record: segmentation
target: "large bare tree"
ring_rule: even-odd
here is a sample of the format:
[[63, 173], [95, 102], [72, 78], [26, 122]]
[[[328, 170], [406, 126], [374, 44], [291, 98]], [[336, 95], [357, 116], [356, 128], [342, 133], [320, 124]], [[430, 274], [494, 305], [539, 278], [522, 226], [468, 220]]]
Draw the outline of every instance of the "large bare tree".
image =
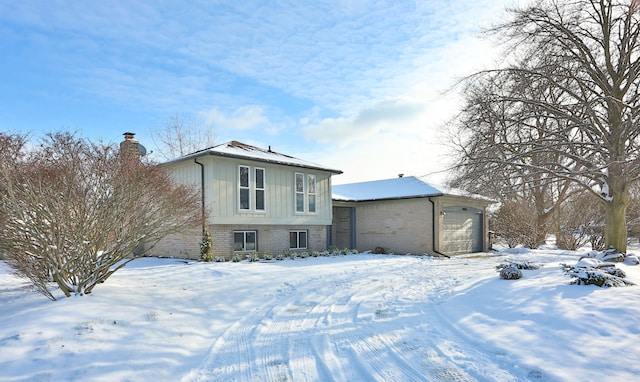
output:
[[4, 217], [0, 230], [0, 250], [6, 253], [8, 263], [18, 275], [29, 278], [38, 291], [52, 299], [56, 299], [48, 284], [53, 280], [66, 296], [87, 294], [128, 262], [152, 249], [155, 244], [165, 236], [201, 224], [200, 196], [193, 189], [175, 185], [160, 165], [141, 162], [137, 156], [120, 156], [114, 146], [93, 143], [65, 132], [51, 134], [39, 145], [30, 150], [13, 150], [14, 156], [0, 163], [0, 182], [2, 190], [0, 197], [0, 216]]
[[154, 153], [162, 160], [171, 160], [187, 154], [213, 146], [215, 141], [215, 135], [213, 131], [210, 127], [198, 125], [187, 115], [176, 114], [168, 119], [164, 126], [159, 129], [155, 129], [150, 132], [150, 136], [155, 146]]
[[[510, 155], [501, 155], [492, 163], [513, 166], [536, 173], [547, 173], [549, 182], [566, 180], [597, 196], [605, 208], [605, 230], [606, 244], [625, 252], [627, 243], [626, 214], [631, 186], [640, 179], [639, 135], [640, 37], [640, 18], [636, 4], [630, 0], [542, 0], [528, 6], [510, 10], [512, 18], [494, 29], [503, 39], [510, 64], [491, 72], [484, 72], [468, 79], [473, 82], [480, 76], [490, 76], [498, 85], [505, 84], [501, 91], [489, 91], [482, 101], [491, 104], [491, 110], [518, 110], [504, 118], [498, 113], [491, 123], [498, 127], [495, 137], [506, 131], [511, 143], [507, 149], [518, 149]], [[473, 154], [464, 151], [468, 161], [473, 162]], [[530, 162], [519, 160], [525, 158], [539, 158]], [[498, 139], [494, 147], [504, 147]], [[489, 127], [485, 132], [494, 133]]]

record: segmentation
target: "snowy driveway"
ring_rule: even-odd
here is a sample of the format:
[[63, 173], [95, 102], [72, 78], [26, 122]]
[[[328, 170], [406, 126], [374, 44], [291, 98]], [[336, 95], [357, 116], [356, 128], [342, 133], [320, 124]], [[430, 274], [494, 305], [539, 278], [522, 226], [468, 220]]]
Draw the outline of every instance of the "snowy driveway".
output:
[[[556, 381], [575, 380], [630, 380], [640, 373], [639, 351], [640, 335], [633, 320], [640, 315], [640, 299], [637, 287], [605, 289], [569, 286], [569, 280], [560, 270], [559, 262], [575, 260], [579, 254], [537, 251], [516, 256], [546, 263], [540, 271], [526, 271], [523, 280], [509, 281], [499, 279], [494, 267], [507, 256], [458, 257], [453, 259], [365, 254], [256, 263], [201, 263], [149, 258], [136, 260], [94, 290], [93, 295], [50, 301], [27, 290], [27, 283], [12, 276], [4, 264], [0, 263], [0, 380], [7, 381], [358, 381]], [[627, 267], [631, 280], [639, 282], [638, 267]]]

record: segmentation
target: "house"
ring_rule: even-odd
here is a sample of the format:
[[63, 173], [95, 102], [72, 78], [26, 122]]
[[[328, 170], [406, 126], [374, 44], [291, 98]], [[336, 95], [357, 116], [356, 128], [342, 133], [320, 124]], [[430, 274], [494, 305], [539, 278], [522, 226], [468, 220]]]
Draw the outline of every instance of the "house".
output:
[[435, 187], [415, 177], [401, 177], [391, 179], [333, 186], [333, 204], [332, 245], [358, 249], [400, 254], [411, 253], [415, 254], [448, 255], [488, 251], [488, 225], [487, 208], [491, 201], [481, 197], [467, 194], [458, 190], [451, 190], [440, 187]]
[[[176, 182], [184, 184], [191, 184], [201, 190], [204, 210], [207, 216], [204, 229], [208, 229], [212, 237], [212, 255], [229, 258], [235, 254], [247, 254], [255, 252], [277, 254], [287, 250], [325, 250], [330, 244], [330, 229], [332, 222], [331, 177], [342, 172], [276, 152], [235, 141], [231, 141], [175, 159], [164, 164]], [[198, 259], [200, 255], [199, 248], [202, 232], [195, 232], [191, 235], [175, 235], [160, 242], [154, 249], [154, 254], [175, 256]]]

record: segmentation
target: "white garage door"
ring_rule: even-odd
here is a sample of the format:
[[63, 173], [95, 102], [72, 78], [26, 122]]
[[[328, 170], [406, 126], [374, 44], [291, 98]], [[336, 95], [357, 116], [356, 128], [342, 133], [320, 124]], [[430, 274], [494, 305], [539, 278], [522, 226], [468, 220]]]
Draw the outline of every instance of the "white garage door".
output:
[[441, 240], [441, 251], [447, 255], [469, 253], [482, 251], [483, 247], [482, 234], [482, 210], [471, 207], [446, 207], [442, 209], [444, 213]]

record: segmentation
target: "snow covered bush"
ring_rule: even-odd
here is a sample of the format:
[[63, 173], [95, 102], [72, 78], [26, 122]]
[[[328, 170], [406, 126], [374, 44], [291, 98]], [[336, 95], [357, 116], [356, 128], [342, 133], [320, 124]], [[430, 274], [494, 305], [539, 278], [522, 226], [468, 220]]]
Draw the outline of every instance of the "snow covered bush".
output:
[[510, 261], [507, 263], [503, 263], [501, 264], [496, 267], [498, 269], [502, 269], [508, 267], [515, 267], [516, 269], [523, 270], [521, 269], [528, 270], [535, 270], [540, 268], [540, 265], [531, 262], [527, 260], [520, 260], [518, 261]]
[[[202, 220], [199, 194], [191, 187], [175, 185], [162, 166], [141, 161], [138, 156], [120, 156], [117, 148], [111, 145], [95, 144], [66, 132], [51, 134], [30, 151], [0, 149], [0, 251], [7, 254], [7, 263], [17, 275], [28, 278], [39, 292], [55, 301], [49, 282], [54, 281], [65, 296], [87, 294], [134, 258], [149, 252], [159, 240], [171, 234], [197, 229]], [[5, 140], [6, 134], [0, 132], [0, 146]]]
[[605, 267], [599, 268], [588, 266], [584, 266], [561, 264], [565, 273], [566, 274], [575, 279], [570, 283], [577, 285], [596, 285], [600, 287], [618, 287], [635, 285], [636, 284], [625, 279], [626, 276], [623, 271], [614, 267]]
[[242, 260], [240, 255], [238, 254], [234, 254], [231, 259], [232, 262], [240, 262]]
[[522, 277], [522, 273], [520, 269], [519, 270], [516, 266], [512, 264], [508, 264], [500, 269], [500, 277], [507, 280], [519, 279]]
[[249, 262], [258, 262], [260, 260], [258, 254], [256, 252], [252, 252], [252, 253], [246, 255]]

